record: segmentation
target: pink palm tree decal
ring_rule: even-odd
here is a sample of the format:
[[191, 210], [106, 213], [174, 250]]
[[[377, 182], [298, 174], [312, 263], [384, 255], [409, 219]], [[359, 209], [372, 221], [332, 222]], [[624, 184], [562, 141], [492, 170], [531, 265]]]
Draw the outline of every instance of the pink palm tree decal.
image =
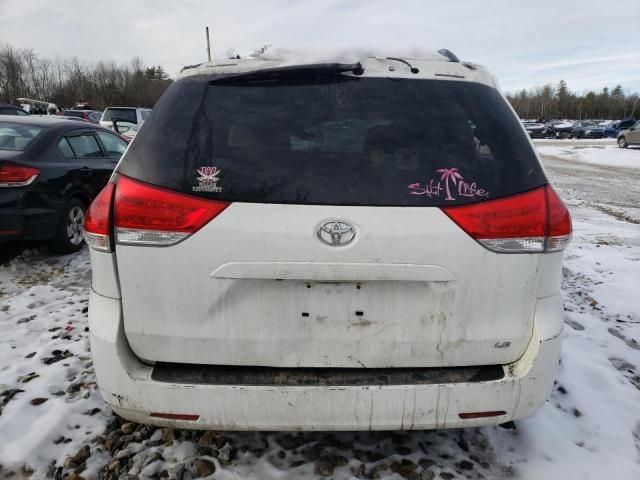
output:
[[451, 181], [455, 187], [458, 179], [462, 180], [463, 178], [461, 174], [459, 173], [457, 168], [450, 168], [448, 169], [444, 168], [436, 170], [437, 172], [442, 173], [440, 180], [445, 182], [446, 196], [445, 200], [451, 201], [456, 199], [451, 196], [449, 185], [449, 181]]

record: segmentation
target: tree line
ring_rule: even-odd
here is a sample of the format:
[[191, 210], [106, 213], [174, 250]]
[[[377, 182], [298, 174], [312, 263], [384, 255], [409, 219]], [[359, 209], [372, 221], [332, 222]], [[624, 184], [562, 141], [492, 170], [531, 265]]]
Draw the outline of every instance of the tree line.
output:
[[[77, 101], [89, 101], [94, 108], [103, 109], [110, 105], [152, 107], [172, 81], [161, 66], [145, 66], [140, 58], [134, 58], [126, 64], [101, 61], [93, 64], [83, 63], [77, 57], [51, 59], [40, 57], [31, 49], [18, 49], [6, 44], [0, 47], [0, 103], [16, 103], [16, 99], [23, 97], [50, 102], [62, 107], [71, 107]], [[640, 104], [637, 93], [626, 96], [620, 84], [611, 89], [605, 87], [598, 93], [592, 91], [579, 95], [570, 91], [566, 82], [562, 79], [557, 86], [550, 84], [530, 90], [524, 89], [506, 96], [521, 118], [572, 119], [620, 119], [632, 115], [640, 119]], [[226, 58], [240, 58], [234, 49], [228, 49], [225, 53]], [[257, 50], [255, 54], [263, 53], [269, 45]]]
[[62, 108], [72, 107], [76, 101], [89, 101], [93, 108], [101, 110], [110, 105], [152, 107], [171, 82], [162, 66], [145, 66], [140, 58], [134, 58], [126, 64], [100, 61], [94, 64], [83, 63], [77, 57], [51, 59], [40, 57], [31, 49], [19, 49], [6, 44], [0, 47], [0, 103], [17, 103], [16, 98], [28, 98], [53, 103]]
[[590, 91], [580, 95], [570, 91], [566, 82], [562, 79], [556, 87], [550, 84], [530, 90], [523, 89], [515, 93], [508, 93], [507, 98], [521, 118], [530, 119], [604, 119], [619, 120], [629, 116], [640, 118], [640, 104], [637, 92], [627, 96], [620, 84], [611, 89], [604, 87], [600, 92]]

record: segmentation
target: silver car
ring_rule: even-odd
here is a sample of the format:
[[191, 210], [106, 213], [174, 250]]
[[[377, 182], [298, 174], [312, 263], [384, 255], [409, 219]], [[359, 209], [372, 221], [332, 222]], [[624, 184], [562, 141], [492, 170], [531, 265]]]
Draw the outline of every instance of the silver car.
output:
[[622, 130], [618, 133], [617, 140], [618, 146], [621, 148], [626, 148], [629, 146], [640, 145], [640, 121], [637, 122], [627, 129]]

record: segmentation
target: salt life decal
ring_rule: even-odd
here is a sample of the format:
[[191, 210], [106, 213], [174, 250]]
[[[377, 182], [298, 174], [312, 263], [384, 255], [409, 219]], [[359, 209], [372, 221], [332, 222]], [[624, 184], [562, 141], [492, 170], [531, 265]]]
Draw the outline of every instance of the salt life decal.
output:
[[433, 178], [423, 184], [419, 182], [408, 185], [410, 195], [425, 195], [431, 198], [441, 198], [443, 195], [445, 201], [454, 201], [461, 198], [478, 197], [489, 197], [489, 192], [477, 186], [476, 182], [467, 182], [457, 168], [442, 168], [435, 171], [441, 174], [439, 178]]
[[197, 169], [197, 173], [200, 175], [197, 179], [199, 185], [191, 187], [193, 192], [213, 192], [218, 193], [222, 191], [222, 188], [217, 185], [221, 171], [218, 167], [212, 166], [204, 166]]

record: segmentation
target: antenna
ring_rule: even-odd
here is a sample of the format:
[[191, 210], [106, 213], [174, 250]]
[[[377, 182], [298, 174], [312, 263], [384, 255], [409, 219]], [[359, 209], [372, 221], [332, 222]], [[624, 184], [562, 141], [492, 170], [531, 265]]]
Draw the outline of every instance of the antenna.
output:
[[205, 27], [206, 31], [206, 37], [207, 49], [208, 61], [211, 62], [211, 51], [210, 46], [209, 27], [207, 26]]

